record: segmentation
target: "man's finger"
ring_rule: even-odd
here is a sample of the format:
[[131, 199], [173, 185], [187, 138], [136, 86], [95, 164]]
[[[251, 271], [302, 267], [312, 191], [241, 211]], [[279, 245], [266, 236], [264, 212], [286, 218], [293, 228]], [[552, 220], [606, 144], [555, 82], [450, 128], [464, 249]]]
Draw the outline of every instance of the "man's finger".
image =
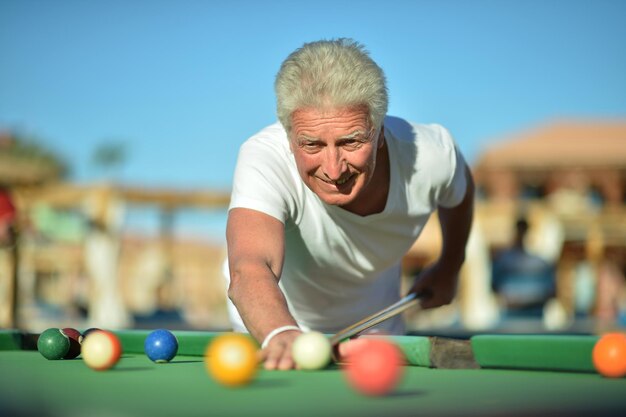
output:
[[268, 352], [265, 354], [264, 367], [267, 370], [274, 370], [278, 368], [279, 362], [283, 354], [283, 349], [279, 347], [275, 347], [271, 349], [264, 349]]
[[266, 359], [268, 355], [267, 350], [268, 349], [261, 349], [257, 351], [257, 360], [261, 363], [265, 362]]
[[285, 355], [279, 360], [277, 369], [282, 370], [290, 370], [294, 368], [295, 364], [291, 356], [292, 355]]
[[264, 358], [264, 368], [267, 370], [287, 370], [294, 369], [295, 363], [293, 359], [290, 351], [284, 346], [274, 347], [272, 350], [266, 349], [267, 353], [261, 356]]

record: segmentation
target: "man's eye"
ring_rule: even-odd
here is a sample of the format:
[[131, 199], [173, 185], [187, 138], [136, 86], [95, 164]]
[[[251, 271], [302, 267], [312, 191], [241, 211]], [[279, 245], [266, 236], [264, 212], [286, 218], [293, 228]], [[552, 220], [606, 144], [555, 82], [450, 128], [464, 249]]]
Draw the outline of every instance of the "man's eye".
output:
[[362, 141], [355, 139], [351, 139], [343, 142], [343, 146], [347, 148], [358, 148], [362, 143]]
[[309, 151], [313, 151], [319, 149], [320, 145], [318, 143], [312, 142], [306, 142], [301, 145], [305, 150]]

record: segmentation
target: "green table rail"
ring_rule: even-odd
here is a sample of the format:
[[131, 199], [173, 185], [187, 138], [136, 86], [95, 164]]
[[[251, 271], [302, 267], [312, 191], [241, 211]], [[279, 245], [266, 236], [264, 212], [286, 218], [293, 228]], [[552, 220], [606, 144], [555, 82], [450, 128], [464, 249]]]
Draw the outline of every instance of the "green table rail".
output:
[[[409, 365], [427, 367], [454, 369], [474, 368], [529, 369], [580, 372], [595, 372], [590, 355], [599, 336], [537, 335], [478, 335], [467, 340], [439, 337], [411, 336], [394, 336], [390, 338], [403, 352]], [[195, 356], [202, 356], [207, 345], [222, 332], [173, 331], [177, 338], [185, 342], [179, 344], [178, 355]], [[36, 350], [36, 340], [39, 334], [22, 332], [15, 330], [1, 330], [0, 335], [0, 350]], [[113, 332], [119, 336], [125, 353], [144, 353], [144, 341], [150, 330], [122, 330]]]

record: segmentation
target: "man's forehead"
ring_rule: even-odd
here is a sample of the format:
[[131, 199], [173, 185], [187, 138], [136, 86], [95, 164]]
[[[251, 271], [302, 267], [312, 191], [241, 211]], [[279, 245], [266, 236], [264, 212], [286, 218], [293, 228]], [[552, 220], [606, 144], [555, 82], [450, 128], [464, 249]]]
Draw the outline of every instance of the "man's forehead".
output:
[[[368, 133], [366, 129], [356, 129], [354, 130], [337, 136], [336, 139], [356, 139], [365, 137]], [[295, 134], [297, 139], [306, 140], [320, 140], [320, 137], [304, 133]]]
[[292, 118], [297, 117], [309, 117], [328, 118], [339, 117], [349, 115], [358, 115], [362, 117], [369, 118], [369, 108], [365, 105], [350, 105], [348, 106], [309, 106], [296, 109], [292, 114]]
[[292, 114], [292, 133], [303, 134], [320, 131], [326, 129], [346, 130], [346, 133], [368, 130], [370, 122], [369, 115], [367, 112], [360, 109], [348, 109], [322, 110], [310, 108], [312, 109], [302, 109], [298, 110]]

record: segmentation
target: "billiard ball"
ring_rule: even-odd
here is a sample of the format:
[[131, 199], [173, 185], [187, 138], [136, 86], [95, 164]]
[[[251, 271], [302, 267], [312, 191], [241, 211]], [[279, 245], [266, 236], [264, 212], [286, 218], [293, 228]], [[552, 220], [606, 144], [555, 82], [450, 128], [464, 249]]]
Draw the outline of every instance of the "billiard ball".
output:
[[158, 329], [151, 332], [146, 338], [144, 344], [144, 350], [149, 359], [157, 363], [165, 363], [170, 361], [176, 356], [178, 349], [178, 343], [177, 339], [170, 331], [163, 329]]
[[258, 368], [257, 347], [253, 341], [246, 335], [233, 333], [226, 333], [215, 338], [208, 344], [205, 350], [205, 363], [207, 370], [214, 380], [223, 385], [230, 387], [235, 387], [245, 385], [251, 382], [255, 376]]
[[398, 347], [390, 341], [383, 339], [361, 339], [358, 348], [345, 357], [346, 361], [343, 370], [348, 382], [355, 390], [362, 394], [369, 396], [383, 396], [393, 391], [400, 381], [403, 373], [404, 356]]
[[83, 339], [85, 338], [92, 332], [102, 330], [98, 328], [89, 328], [83, 332]]
[[598, 339], [592, 351], [592, 358], [594, 366], [598, 373], [609, 378], [620, 378], [626, 375], [626, 334], [618, 333], [607, 333]]
[[344, 361], [344, 359], [348, 357], [352, 354], [356, 352], [367, 345], [369, 339], [365, 338], [354, 338], [347, 341], [340, 343], [337, 347], [337, 351], [340, 361]]
[[84, 339], [82, 343], [81, 350], [82, 358], [86, 365], [95, 370], [101, 371], [112, 368], [120, 359], [122, 351], [121, 343], [116, 335], [108, 331], [99, 330], [91, 332]]
[[327, 366], [331, 359], [332, 351], [330, 342], [324, 334], [314, 331], [299, 334], [292, 346], [292, 356], [298, 368], [304, 370], [318, 370]]
[[69, 339], [70, 343], [70, 347], [67, 353], [62, 359], [73, 359], [80, 355], [81, 349], [81, 345], [83, 336], [79, 331], [73, 328], [63, 328], [62, 331]]
[[68, 352], [70, 348], [70, 338], [58, 328], [50, 328], [42, 332], [38, 339], [37, 344], [38, 351], [47, 359], [54, 360], [62, 359]]

